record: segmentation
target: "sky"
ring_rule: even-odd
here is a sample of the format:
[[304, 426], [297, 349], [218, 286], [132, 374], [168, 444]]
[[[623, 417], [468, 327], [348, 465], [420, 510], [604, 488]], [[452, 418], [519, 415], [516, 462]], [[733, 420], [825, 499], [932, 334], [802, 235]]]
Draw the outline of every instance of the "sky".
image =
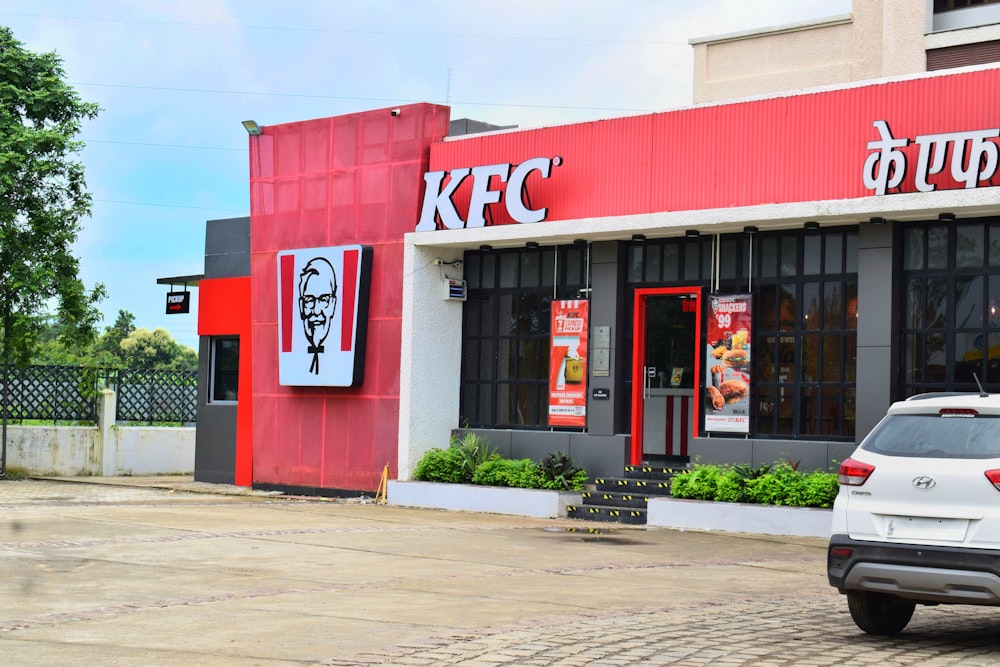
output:
[[158, 278], [201, 274], [203, 270], [205, 220], [249, 215], [248, 137], [240, 122], [251, 118], [263, 126], [421, 102], [450, 105], [452, 119], [467, 118], [524, 128], [571, 123], [686, 107], [691, 105], [693, 61], [689, 39], [822, 18], [851, 12], [851, 0], [398, 0], [129, 0], [2, 0], [0, 20], [29, 51], [58, 53], [70, 83], [84, 100], [100, 104], [99, 117], [85, 123], [79, 138], [87, 144], [80, 155], [93, 199], [92, 216], [84, 220], [76, 248], [85, 285], [104, 283], [110, 295], [101, 305], [105, 326], [112, 325], [120, 308], [134, 313], [137, 327], [165, 328], [181, 343], [197, 349], [197, 288], [189, 314], [165, 315], [167, 286], [156, 284]]

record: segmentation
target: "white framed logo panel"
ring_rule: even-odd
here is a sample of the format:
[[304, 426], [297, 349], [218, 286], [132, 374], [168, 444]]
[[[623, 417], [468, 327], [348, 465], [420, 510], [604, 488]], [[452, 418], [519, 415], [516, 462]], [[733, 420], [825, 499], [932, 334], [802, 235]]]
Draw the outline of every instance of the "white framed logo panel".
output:
[[364, 361], [372, 255], [371, 247], [358, 245], [286, 250], [278, 253], [278, 330], [279, 384], [286, 386], [360, 386], [363, 381]]

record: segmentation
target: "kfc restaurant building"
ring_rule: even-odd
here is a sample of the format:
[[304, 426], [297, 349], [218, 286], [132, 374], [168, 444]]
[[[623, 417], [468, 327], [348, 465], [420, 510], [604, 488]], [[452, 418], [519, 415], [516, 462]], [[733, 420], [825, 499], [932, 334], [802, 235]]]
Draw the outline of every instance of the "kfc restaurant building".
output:
[[[454, 429], [475, 429], [506, 455], [537, 458], [564, 450], [596, 476], [616, 475], [628, 463], [679, 461], [768, 463], [787, 458], [808, 469], [829, 467], [846, 456], [880, 418], [890, 401], [925, 391], [975, 390], [977, 375], [989, 391], [1000, 382], [1000, 179], [1000, 68], [979, 67], [571, 125], [448, 137], [449, 109], [427, 103], [268, 127], [251, 139], [251, 217], [233, 224], [232, 244], [246, 243], [246, 267], [219, 276], [208, 269], [228, 247], [209, 227], [199, 321], [206, 380], [205, 415], [225, 407], [234, 435], [226, 442], [224, 425], [198, 442], [197, 479], [318, 492], [376, 489], [385, 464], [392, 478], [408, 479], [426, 449], [446, 446]], [[213, 398], [218, 373], [239, 385], [236, 401]], [[220, 341], [228, 341], [230, 358], [216, 370]]]

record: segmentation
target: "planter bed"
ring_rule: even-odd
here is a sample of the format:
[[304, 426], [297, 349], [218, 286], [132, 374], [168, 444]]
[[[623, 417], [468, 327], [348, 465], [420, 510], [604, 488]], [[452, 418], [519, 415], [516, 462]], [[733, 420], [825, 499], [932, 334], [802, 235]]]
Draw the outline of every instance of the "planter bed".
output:
[[581, 504], [582, 492], [548, 490], [410, 481], [389, 480], [387, 488], [387, 503], [391, 505], [514, 515], [541, 518], [566, 517], [567, 505]]
[[833, 512], [829, 509], [718, 502], [667, 498], [649, 498], [646, 525], [680, 529], [688, 529], [811, 537], [829, 537]]

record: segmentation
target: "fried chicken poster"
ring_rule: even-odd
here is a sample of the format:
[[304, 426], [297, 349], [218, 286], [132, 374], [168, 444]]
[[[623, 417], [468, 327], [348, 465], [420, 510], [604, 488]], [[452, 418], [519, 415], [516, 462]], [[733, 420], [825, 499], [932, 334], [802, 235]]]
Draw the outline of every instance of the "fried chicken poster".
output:
[[586, 398], [588, 318], [589, 302], [584, 300], [560, 300], [552, 302], [548, 421], [550, 426], [586, 427]]
[[708, 337], [704, 407], [706, 432], [719, 432], [749, 433], [750, 362], [752, 345], [751, 295], [736, 295], [720, 296], [709, 297], [710, 310], [707, 329]]

